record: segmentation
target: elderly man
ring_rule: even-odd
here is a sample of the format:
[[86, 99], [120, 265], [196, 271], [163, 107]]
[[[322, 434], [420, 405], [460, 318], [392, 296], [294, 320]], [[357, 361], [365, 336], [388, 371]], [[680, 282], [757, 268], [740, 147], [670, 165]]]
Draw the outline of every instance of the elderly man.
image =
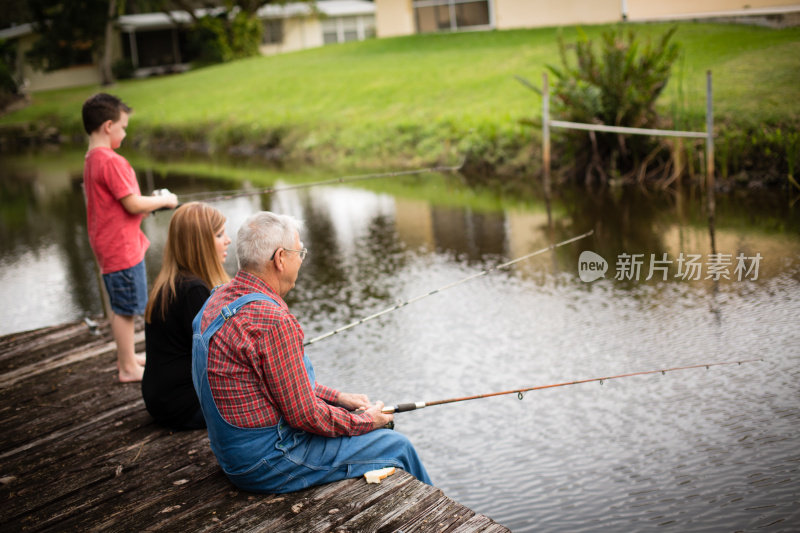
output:
[[310, 486], [363, 475], [367, 471], [392, 466], [404, 469], [425, 483], [432, 483], [415, 450], [406, 437], [384, 427], [393, 417], [382, 413], [382, 401], [371, 405], [365, 395], [340, 392], [316, 382], [313, 367], [303, 348], [303, 331], [283, 299], [294, 286], [306, 251], [299, 239], [299, 222], [292, 217], [261, 211], [248, 218], [238, 232], [236, 246], [240, 270], [232, 280], [214, 291], [194, 321], [193, 362], [193, 380], [208, 428], [211, 447], [224, 472], [237, 487], [247, 491], [277, 493], [296, 491]]

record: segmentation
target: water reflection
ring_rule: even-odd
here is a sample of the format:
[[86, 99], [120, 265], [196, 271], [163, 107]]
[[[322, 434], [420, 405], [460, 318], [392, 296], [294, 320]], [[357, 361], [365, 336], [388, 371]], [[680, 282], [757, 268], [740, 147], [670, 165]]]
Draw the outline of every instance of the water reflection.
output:
[[[45, 323], [59, 323], [65, 321], [61, 310], [67, 310], [70, 317], [89, 309], [99, 309], [94, 304], [99, 301], [99, 290], [95, 272], [92, 268], [94, 259], [86, 235], [84, 207], [80, 190], [80, 176], [68, 171], [50, 171], [38, 175], [32, 171], [13, 178], [3, 175], [0, 234], [0, 280], [5, 301], [14, 305], [8, 305], [8, 312], [17, 329], [29, 329]], [[7, 321], [1, 331], [13, 331]]]
[[[215, 204], [226, 216], [231, 238], [246, 216], [262, 208], [291, 214], [306, 221], [302, 240], [310, 250], [288, 302], [310, 338], [500, 263], [593, 229], [593, 236], [441, 293], [308, 347], [321, 381], [389, 402], [433, 400], [626, 372], [764, 355], [765, 363], [533, 393], [522, 402], [506, 397], [398, 415], [398, 427], [413, 439], [435, 481], [450, 496], [516, 530], [736, 530], [772, 525], [775, 530], [792, 530], [797, 524], [797, 447], [800, 443], [799, 333], [794, 323], [800, 310], [800, 219], [778, 197], [747, 204], [736, 198], [717, 201], [717, 249], [725, 254], [763, 255], [758, 280], [712, 279], [681, 281], [673, 264], [667, 279], [614, 280], [615, 259], [622, 253], [677, 257], [682, 253], [711, 253], [700, 195], [646, 195], [629, 189], [590, 195], [571, 190], [555, 201], [552, 228], [542, 206], [482, 212], [442, 205], [411, 195], [391, 195], [342, 185], [226, 199]], [[0, 311], [0, 334], [101, 313], [96, 271], [87, 240], [78, 160], [48, 167], [3, 164], [0, 182], [0, 291], [6, 304]], [[139, 170], [143, 189], [167, 187], [180, 194], [257, 186], [151, 172]], [[151, 281], [157, 272], [169, 220], [168, 212], [147, 217], [142, 226], [153, 244], [146, 258]], [[585, 284], [578, 279], [578, 257], [583, 250], [592, 250], [610, 263], [606, 278]], [[226, 270], [235, 272], [235, 254], [229, 254]]]
[[[236, 229], [249, 214], [263, 208], [293, 214], [306, 222], [304, 240], [313, 257], [304, 265], [305, 281], [289, 298], [303, 304], [312, 315], [325, 317], [323, 324], [352, 320], [381, 305], [397, 301], [393, 293], [405, 284], [391, 274], [406, 267], [409, 256], [441, 254], [459, 263], [487, 267], [507, 259], [518, 257], [592, 229], [592, 237], [513, 266], [516, 273], [541, 282], [551, 276], [575, 274], [579, 252], [590, 249], [609, 263], [605, 278], [628, 288], [668, 280], [705, 286], [713, 292], [721, 284], [737, 283], [745, 290], [734, 264], [739, 253], [749, 259], [761, 255], [757, 276], [766, 281], [794, 269], [800, 250], [798, 215], [777, 198], [758, 198], [746, 205], [731, 197], [718, 200], [717, 248], [730, 261], [726, 274], [715, 280], [708, 275], [710, 249], [702, 199], [698, 193], [649, 195], [630, 188], [601, 193], [568, 189], [557, 202], [553, 225], [549, 228], [546, 210], [514, 208], [497, 212], [474, 212], [469, 209], [432, 205], [427, 201], [386, 195], [339, 185], [227, 199], [214, 203], [228, 216], [228, 232], [235, 238]], [[97, 272], [87, 240], [81, 184], [81, 159], [72, 156], [59, 160], [12, 159], [3, 166], [0, 236], [0, 280], [4, 293], [27, 308], [49, 307], [52, 311], [33, 312], [31, 316], [7, 310], [0, 324], [2, 334], [102, 313]], [[164, 176], [147, 167], [138, 173], [143, 191], [164, 187], [195, 197], [218, 190], [256, 189], [253, 185], [179, 175]], [[153, 244], [146, 257], [150, 280], [157, 273], [169, 219], [169, 211], [146, 218], [142, 226]], [[707, 269], [690, 281], [681, 275], [680, 257], [694, 253]], [[641, 264], [635, 278], [619, 276], [620, 254], [638, 255]], [[230, 254], [225, 268], [235, 272], [235, 254]], [[590, 283], [578, 289], [591, 290]], [[659, 261], [663, 268], [652, 270]]]

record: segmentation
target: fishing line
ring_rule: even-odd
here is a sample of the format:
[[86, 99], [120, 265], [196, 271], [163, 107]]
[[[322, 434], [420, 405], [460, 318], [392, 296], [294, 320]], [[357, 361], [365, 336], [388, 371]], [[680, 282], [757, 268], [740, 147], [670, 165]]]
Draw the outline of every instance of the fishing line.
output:
[[[454, 172], [459, 170], [464, 166], [465, 159], [455, 166], [437, 166], [414, 170], [396, 171], [346, 176], [319, 181], [280, 187], [272, 187], [241, 191], [243, 190], [215, 191], [185, 194], [180, 197], [185, 201], [201, 201], [209, 203], [262, 194], [269, 194], [324, 185], [347, 183], [382, 178], [406, 176], [425, 173], [440, 172]], [[207, 197], [210, 193], [217, 196]], [[170, 208], [163, 208], [156, 211], [166, 210]], [[176, 207], [180, 207], [183, 202]]]
[[708, 369], [713, 366], [730, 365], [739, 365], [750, 362], [763, 361], [763, 359], [749, 359], [747, 360], [709, 363], [678, 367], [629, 373], [603, 377], [599, 377], [531, 387], [521, 388], [498, 392], [441, 400], [399, 404], [392, 406], [385, 406], [381, 411], [387, 414], [405, 412], [432, 406], [512, 394], [517, 394], [518, 399], [522, 400], [526, 392], [587, 383], [597, 381], [601, 383], [608, 380], [659, 373], [664, 374], [675, 371], [702, 368]]
[[321, 340], [334, 335], [398, 309], [432, 295], [438, 293], [494, 271], [508, 267], [524, 260], [584, 238], [593, 234], [593, 229], [583, 234], [525, 255], [482, 271], [428, 292], [399, 303], [371, 315], [367, 316], [349, 324], [304, 342], [304, 347]]

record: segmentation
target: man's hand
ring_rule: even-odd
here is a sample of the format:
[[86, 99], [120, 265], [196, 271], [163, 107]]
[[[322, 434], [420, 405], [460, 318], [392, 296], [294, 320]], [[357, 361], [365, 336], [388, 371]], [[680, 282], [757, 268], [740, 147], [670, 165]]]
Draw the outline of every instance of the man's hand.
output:
[[340, 392], [337, 397], [335, 403], [339, 406], [351, 411], [360, 410], [368, 410], [370, 406], [369, 398], [363, 394], [355, 394]]
[[365, 414], [372, 416], [373, 422], [373, 429], [378, 429], [382, 428], [392, 421], [393, 421], [393, 414], [388, 414], [382, 413], [382, 409], [384, 406], [384, 402], [378, 401], [368, 409]]

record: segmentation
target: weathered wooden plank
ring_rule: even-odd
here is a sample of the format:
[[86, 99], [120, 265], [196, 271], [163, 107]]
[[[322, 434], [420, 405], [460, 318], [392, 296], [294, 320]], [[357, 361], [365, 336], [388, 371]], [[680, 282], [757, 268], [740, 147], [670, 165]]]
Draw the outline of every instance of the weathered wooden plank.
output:
[[[11, 492], [6, 497], [6, 504], [0, 511], [0, 516], [7, 518], [36, 510], [68, 497], [78, 489], [97, 485], [101, 481], [117, 476], [125, 471], [126, 467], [130, 469], [133, 459], [149, 441], [156, 439], [158, 434], [147, 431], [139, 431], [139, 440], [125, 440], [115, 439], [89, 440], [89, 445], [85, 447], [76, 442], [72, 447], [68, 442], [64, 449], [73, 449], [72, 454], [60, 453], [53, 453], [53, 459], [44, 460], [33, 467], [23, 464], [14, 464], [10, 471], [19, 481], [2, 488], [1, 494], [7, 490]], [[173, 445], [166, 445], [160, 461], [171, 462], [176, 456]], [[37, 490], [42, 486], [49, 486], [51, 490], [45, 491]]]
[[[185, 469], [171, 474], [165, 481], [170, 481], [175, 477], [179, 478], [167, 485], [161, 481], [156, 488], [148, 486], [149, 496], [145, 499], [136, 498], [136, 491], [127, 490], [126, 494], [106, 504], [106, 512], [91, 526], [92, 530], [137, 531], [143, 528], [154, 528], [167, 526], [171, 529], [184, 529], [193, 531], [208, 527], [233, 531], [270, 530], [269, 525], [277, 523], [276, 531], [284, 531], [280, 524], [280, 519], [305, 501], [323, 498], [326, 492], [337, 491], [337, 487], [324, 486], [311, 488], [291, 495], [282, 496], [246, 494], [235, 489], [218, 469], [211, 475], [204, 478], [196, 476], [183, 477], [186, 473]], [[81, 521], [71, 521], [69, 525], [82, 529], [88, 526], [82, 515]], [[347, 484], [346, 480], [333, 485]], [[185, 481], [179, 487], [174, 483]], [[209, 472], [207, 468], [197, 471]], [[245, 508], [245, 512], [234, 511]]]
[[82, 323], [0, 338], [0, 351], [6, 358], [0, 369], [0, 439], [0, 462], [3, 476], [0, 482], [0, 522], [7, 531], [157, 531], [166, 530], [209, 531], [300, 531], [304, 532], [341, 531], [508, 531], [488, 519], [447, 498], [440, 490], [421, 483], [401, 470], [378, 485], [369, 485], [361, 478], [341, 481], [290, 494], [274, 495], [250, 494], [237, 490], [223, 474], [211, 452], [205, 431], [174, 433], [156, 426], [144, 409], [139, 384], [117, 385], [114, 348], [107, 331], [99, 336], [89, 334]]
[[0, 403], [3, 407], [3, 416], [0, 420], [0, 450], [5, 450], [27, 440], [38, 438], [38, 433], [58, 431], [64, 426], [93, 417], [96, 413], [109, 409], [114, 409], [122, 403], [141, 397], [140, 384], [118, 384], [113, 374], [117, 367], [112, 354], [107, 361], [94, 360], [74, 363], [68, 367], [56, 369], [20, 383], [0, 390]]
[[61, 343], [75, 339], [83, 338], [83, 333], [90, 333], [88, 327], [82, 322], [73, 322], [40, 329], [31, 330], [0, 336], [0, 361], [22, 354], [30, 353], [42, 349], [51, 351], [57, 348]]
[[[116, 345], [112, 340], [91, 343], [89, 349], [83, 346], [64, 352], [48, 356], [38, 361], [6, 372], [0, 375], [0, 388], [8, 387], [39, 374], [47, 372], [88, 359], [110, 354], [116, 352]], [[144, 341], [144, 332], [137, 332], [134, 337], [134, 342], [141, 345]]]
[[317, 490], [317, 487], [292, 494], [260, 495], [234, 491], [228, 492], [226, 501], [220, 499], [202, 504], [202, 508], [205, 514], [196, 515], [193, 509], [176, 518], [171, 524], [178, 524], [184, 529], [197, 532], [208, 531], [234, 531], [238, 532], [246, 530], [265, 531], [279, 519], [274, 517], [285, 516], [292, 507], [303, 500], [308, 494]]
[[406, 484], [391, 492], [351, 519], [335, 528], [334, 531], [343, 532], [358, 532], [365, 531], [376, 532], [393, 531], [397, 529], [403, 529], [404, 524], [414, 519], [415, 516], [426, 513], [428, 509], [444, 496], [440, 489], [418, 482]]
[[292, 508], [292, 513], [258, 531], [304, 532], [324, 532], [334, 530], [338, 525], [343, 524], [379, 501], [385, 499], [410, 484], [415, 479], [411, 475], [398, 470], [391, 481], [384, 480], [382, 484], [367, 484], [363, 478], [348, 480], [349, 485], [329, 484], [329, 491], [317, 493], [305, 499]]
[[418, 531], [428, 531], [447, 532], [451, 531], [468, 520], [475, 515], [475, 512], [461, 504], [447, 498], [442, 498], [429, 508], [422, 514], [415, 517], [404, 525], [403, 532], [408, 533]]
[[105, 426], [109, 420], [114, 421], [116, 417], [129, 413], [132, 410], [137, 410], [142, 409], [144, 405], [142, 399], [138, 399], [131, 402], [127, 402], [102, 413], [91, 419], [79, 424], [65, 424], [61, 429], [48, 433], [37, 432], [32, 435], [29, 434], [25, 443], [4, 450], [0, 455], [0, 460], [7, 459], [36, 447], [39, 447], [52, 441], [61, 441], [77, 433], [96, 430], [98, 426]]
[[87, 453], [90, 447], [94, 451], [119, 445], [119, 439], [137, 428], [149, 433], [156, 429], [151, 426], [152, 422], [147, 414], [143, 412], [141, 398], [131, 400], [126, 398], [114, 403], [108, 402], [109, 410], [99, 413], [95, 416], [86, 416], [81, 418], [82, 422], [64, 425], [62, 429], [47, 433], [45, 428], [40, 427], [22, 445], [10, 447], [15, 442], [6, 440], [0, 454], [4, 461], [12, 462], [13, 466], [27, 471], [34, 470], [37, 463], [50, 461], [56, 458], [62, 461], [74, 453]]
[[[72, 408], [64, 409], [43, 409], [29, 405], [22, 405], [12, 418], [0, 424], [0, 458], [8, 457], [32, 447], [42, 440], [54, 441], [75, 434], [93, 429], [97, 426], [117, 422], [116, 416], [124, 416], [126, 409], [136, 412], [141, 412], [144, 408], [140, 395], [123, 394], [116, 396], [110, 393], [100, 392], [79, 402]], [[92, 406], [102, 402], [106, 409], [100, 413]]]
[[[248, 510], [253, 510], [264, 506], [268, 506], [275, 501], [280, 502], [283, 498], [272, 496], [263, 497], [241, 493], [232, 487], [209, 483], [202, 491], [190, 486], [186, 489], [197, 493], [197, 501], [191, 503], [184, 499], [163, 508], [146, 521], [134, 524], [141, 531], [157, 531], [172, 530], [189, 531], [193, 533], [199, 533], [207, 531], [236, 531], [236, 529], [227, 526], [226, 521], [229, 515], [240, 513], [248, 516]], [[121, 523], [115, 523], [113, 530], [118, 531], [124, 530]]]
[[[116, 358], [113, 350], [109, 350], [95, 358], [82, 361], [74, 361], [67, 366], [50, 368], [19, 381], [0, 388], [0, 396], [5, 400], [12, 400], [17, 401], [32, 400], [45, 404], [55, 404], [54, 397], [61, 397], [84, 390], [91, 390], [97, 392], [101, 392], [108, 388], [112, 390], [117, 390], [129, 387], [140, 390], [140, 384], [134, 383], [121, 384], [116, 379]], [[62, 405], [70, 408], [72, 404]]]
[[167, 527], [176, 529], [174, 513], [182, 509], [189, 510], [204, 502], [214, 501], [231, 491], [233, 487], [218, 468], [210, 467], [209, 463], [203, 462], [171, 472], [165, 472], [164, 477], [156, 481], [148, 477], [146, 472], [132, 471], [127, 473], [130, 479], [114, 480], [107, 484], [111, 488], [118, 487], [116, 497], [105, 502], [102, 510], [95, 506], [92, 512], [75, 515], [69, 523], [71, 529], [78, 531], [138, 531], [166, 518], [173, 524]]
[[[68, 328], [60, 328], [48, 333], [44, 338], [33, 337], [30, 341], [24, 342], [11, 336], [0, 337], [0, 376], [12, 370], [38, 362], [54, 355], [58, 355], [77, 348], [88, 348], [94, 345], [105, 343], [112, 341], [109, 326], [104, 322], [102, 327], [98, 328], [95, 336], [84, 323], [71, 323]], [[32, 336], [37, 332], [31, 332]]]
[[236, 491], [228, 493], [228, 501], [203, 505], [206, 514], [199, 517], [188, 513], [178, 519], [180, 524], [186, 529], [197, 531], [219, 530], [240, 532], [251, 531], [283, 531], [282, 520], [302, 512], [309, 502], [323, 498], [328, 494], [349, 491], [358, 480], [349, 479], [288, 494], [269, 495], [251, 494]]
[[[165, 490], [172, 490], [170, 484], [189, 475], [187, 468], [197, 466], [196, 475], [202, 478], [215, 475], [218, 470], [202, 436], [198, 434], [186, 444], [201, 449], [203, 453], [178, 453], [174, 446], [149, 446], [153, 441], [152, 435], [140, 442], [131, 442], [92, 459], [86, 459], [82, 462], [72, 461], [63, 468], [64, 475], [60, 482], [51, 485], [48, 491], [21, 493], [7, 500], [8, 506], [1, 513], [30, 526], [46, 527], [56, 522], [63, 523], [69, 521], [82, 525], [75, 530], [80, 530], [113, 513], [114, 507], [109, 502], [128, 492], [138, 494], [136, 506], [142, 502], [138, 498], [150, 501], [156, 500]], [[163, 440], [176, 435], [162, 435]], [[148, 446], [153, 449], [148, 453]]]

